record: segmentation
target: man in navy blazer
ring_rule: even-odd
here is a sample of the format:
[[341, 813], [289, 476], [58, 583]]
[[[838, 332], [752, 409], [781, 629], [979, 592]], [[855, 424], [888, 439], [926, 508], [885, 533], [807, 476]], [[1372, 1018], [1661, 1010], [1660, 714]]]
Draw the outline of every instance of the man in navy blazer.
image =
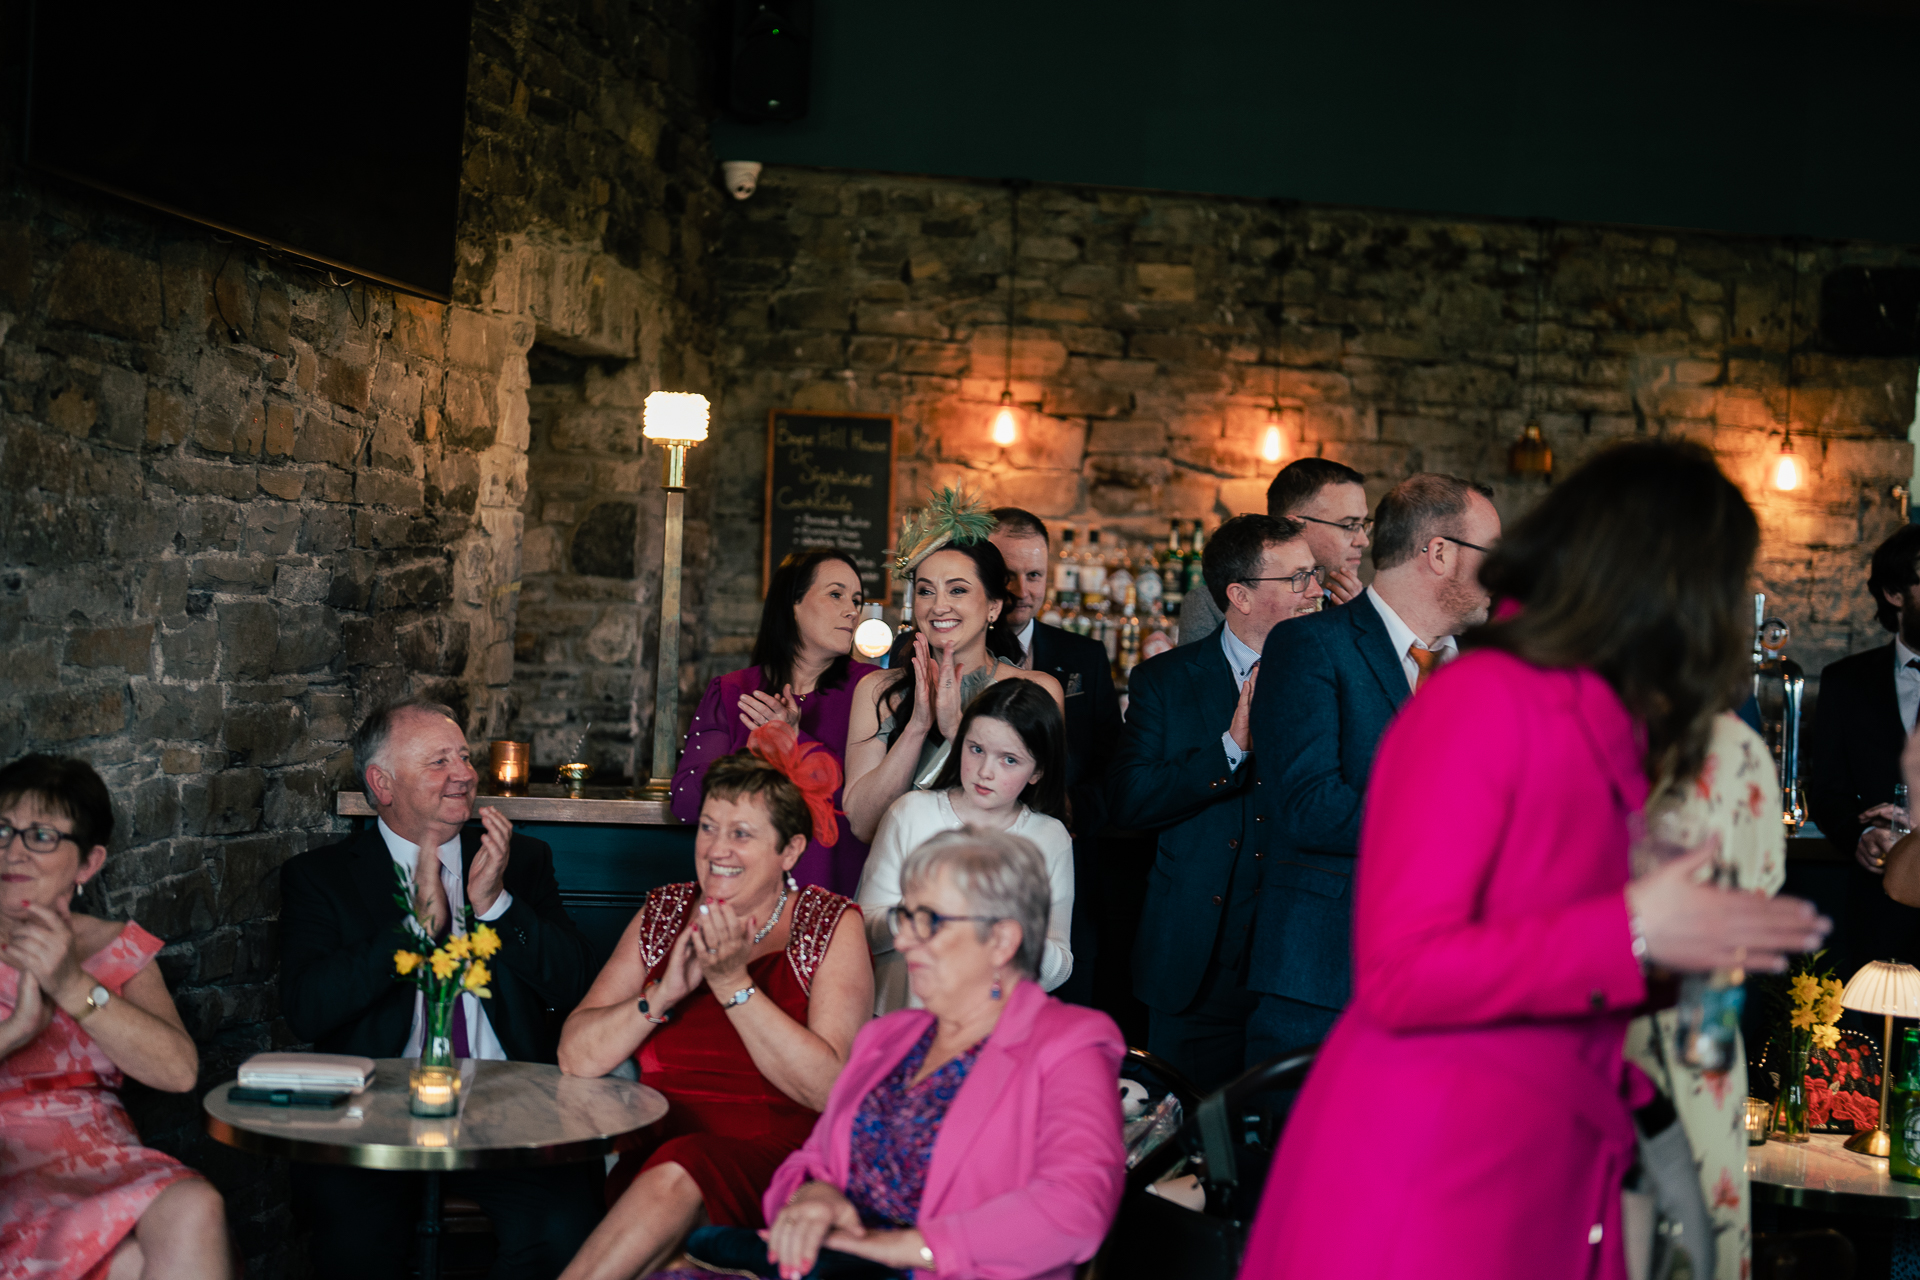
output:
[[[1350, 995], [1353, 874], [1366, 789], [1374, 753], [1390, 719], [1428, 673], [1457, 652], [1456, 635], [1486, 619], [1489, 600], [1478, 581], [1479, 565], [1500, 534], [1500, 519], [1485, 488], [1449, 476], [1421, 473], [1394, 486], [1378, 505], [1372, 550], [1376, 571], [1372, 586], [1348, 603], [1269, 634], [1263, 653], [1263, 676], [1252, 705], [1253, 745], [1264, 776], [1263, 878], [1252, 944], [1249, 985], [1259, 998], [1246, 1039], [1248, 1065], [1323, 1039]], [[1435, 761], [1435, 768], [1470, 769], [1473, 761]]]
[[1024, 666], [1053, 674], [1065, 695], [1065, 735], [1068, 824], [1073, 837], [1076, 889], [1070, 940], [1074, 962], [1071, 977], [1051, 994], [1081, 1004], [1092, 1005], [1097, 954], [1096, 910], [1101, 900], [1099, 866], [1094, 856], [1095, 840], [1106, 821], [1105, 779], [1121, 734], [1122, 719], [1107, 652], [1100, 642], [1038, 621], [1045, 604], [1051, 570], [1049, 533], [1042, 520], [1022, 508], [1002, 507], [992, 512], [998, 524], [990, 539], [1001, 552], [1013, 579], [1014, 604], [1009, 620], [1025, 652]]
[[1325, 580], [1298, 522], [1245, 514], [1224, 522], [1202, 553], [1207, 590], [1227, 618], [1217, 637], [1149, 658], [1132, 672], [1126, 732], [1109, 781], [1110, 818], [1118, 826], [1158, 831], [1158, 844], [1134, 951], [1135, 992], [1149, 1010], [1148, 1046], [1204, 1090], [1238, 1076], [1245, 1059], [1245, 1029], [1256, 999], [1245, 987], [1248, 946], [1260, 879], [1258, 825], [1265, 821], [1256, 799], [1265, 769], [1249, 729], [1262, 643], [1287, 620], [1312, 617]]

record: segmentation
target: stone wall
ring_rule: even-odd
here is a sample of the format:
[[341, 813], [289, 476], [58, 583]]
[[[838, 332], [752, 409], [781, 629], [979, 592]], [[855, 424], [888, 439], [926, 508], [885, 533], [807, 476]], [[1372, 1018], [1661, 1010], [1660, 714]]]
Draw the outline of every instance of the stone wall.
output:
[[[476, 5], [456, 303], [448, 307], [377, 289], [335, 289], [296, 265], [104, 196], [45, 182], [15, 164], [17, 64], [0, 68], [0, 388], [0, 759], [38, 750], [82, 755], [104, 773], [122, 818], [94, 909], [139, 920], [168, 942], [159, 964], [202, 1051], [203, 1088], [252, 1052], [292, 1041], [276, 1010], [278, 867], [289, 856], [337, 837], [333, 792], [350, 778], [349, 732], [376, 699], [429, 693], [457, 707], [475, 741], [508, 732], [550, 696], [514, 662], [522, 625], [543, 626], [548, 576], [521, 577], [529, 435], [529, 350], [556, 350], [618, 361], [630, 390], [700, 387], [711, 342], [703, 255], [718, 194], [705, 140], [691, 0], [600, 6], [482, 0]], [[279, 1169], [217, 1147], [202, 1136], [196, 1096], [162, 1097], [133, 1085], [127, 1098], [147, 1139], [209, 1172], [223, 1191], [251, 1274], [298, 1272]], [[588, 489], [633, 495], [650, 463], [628, 445], [625, 468], [591, 475]], [[588, 647], [593, 658], [632, 662], [639, 629], [630, 619], [619, 646]], [[616, 589], [637, 609], [651, 588], [641, 571]], [[583, 468], [567, 456], [540, 473], [544, 485]], [[18, 33], [21, 9], [6, 7], [0, 31]]]
[[[931, 486], [960, 481], [1051, 518], [1160, 539], [1171, 516], [1217, 519], [1263, 506], [1272, 465], [1257, 456], [1270, 406], [1282, 407], [1288, 454], [1332, 457], [1366, 472], [1372, 497], [1414, 470], [1444, 470], [1490, 483], [1510, 520], [1543, 490], [1506, 476], [1506, 449], [1536, 407], [1562, 475], [1608, 441], [1643, 434], [1685, 435], [1711, 445], [1757, 505], [1766, 529], [1760, 580], [1797, 633], [1791, 651], [1811, 669], [1880, 637], [1863, 590], [1866, 555], [1901, 519], [1889, 489], [1909, 476], [1916, 362], [1830, 355], [1815, 328], [1820, 274], [1839, 264], [1913, 264], [1914, 253], [1869, 244], [1808, 244], [1574, 225], [1543, 231], [1529, 225], [1204, 197], [1041, 186], [1023, 195], [1010, 387], [1025, 413], [1019, 443], [1002, 451], [986, 435], [1007, 371], [1008, 191], [985, 183], [770, 167], [753, 199], [729, 210], [720, 262], [722, 447], [744, 465], [715, 481], [715, 518], [743, 531], [714, 554], [709, 669], [735, 666], [756, 619], [763, 435], [770, 407], [897, 413], [897, 501], [910, 506]], [[1802, 265], [1793, 431], [1810, 480], [1792, 495], [1771, 491], [1762, 474], [1780, 443], [1793, 252]], [[1537, 371], [1532, 338], [1537, 286], [1541, 303]]]

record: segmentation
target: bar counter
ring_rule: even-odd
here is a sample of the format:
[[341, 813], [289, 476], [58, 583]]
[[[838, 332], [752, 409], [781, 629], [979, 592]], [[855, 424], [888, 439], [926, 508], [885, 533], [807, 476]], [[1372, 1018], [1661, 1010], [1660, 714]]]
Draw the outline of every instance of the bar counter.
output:
[[[639, 798], [625, 788], [585, 787], [576, 799], [562, 786], [535, 784], [522, 796], [481, 795], [478, 805], [496, 808], [515, 825], [516, 833], [543, 841], [551, 847], [563, 904], [604, 961], [652, 888], [694, 879], [693, 829], [677, 820], [665, 801]], [[359, 825], [375, 816], [362, 792], [340, 791], [334, 811]]]

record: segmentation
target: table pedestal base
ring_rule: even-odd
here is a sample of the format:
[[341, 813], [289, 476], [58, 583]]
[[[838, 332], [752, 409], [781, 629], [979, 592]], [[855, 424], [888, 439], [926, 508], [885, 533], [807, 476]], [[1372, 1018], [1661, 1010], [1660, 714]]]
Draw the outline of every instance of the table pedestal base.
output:
[[439, 1250], [442, 1231], [442, 1173], [430, 1171], [424, 1174], [422, 1218], [417, 1228], [420, 1250], [420, 1280], [439, 1280], [440, 1268]]

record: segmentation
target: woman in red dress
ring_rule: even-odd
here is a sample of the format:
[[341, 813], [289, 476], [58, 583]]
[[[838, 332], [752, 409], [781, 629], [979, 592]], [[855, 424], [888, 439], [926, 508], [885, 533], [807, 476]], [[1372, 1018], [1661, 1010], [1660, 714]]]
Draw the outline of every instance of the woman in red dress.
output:
[[145, 1147], [116, 1094], [126, 1076], [167, 1092], [189, 1092], [197, 1081], [197, 1051], [152, 960], [164, 944], [137, 924], [104, 920], [70, 910], [75, 891], [102, 869], [113, 822], [110, 794], [90, 765], [70, 759], [31, 755], [0, 770], [0, 1280], [98, 1280], [108, 1277], [223, 1279], [230, 1271], [222, 1198], [204, 1179], [169, 1156]]
[[665, 1263], [691, 1229], [704, 1223], [764, 1227], [760, 1198], [782, 1160], [806, 1140], [872, 1004], [872, 976], [858, 907], [819, 886], [796, 887], [788, 874], [815, 836], [837, 831], [832, 799], [841, 771], [829, 751], [798, 744], [792, 726], [775, 720], [754, 731], [747, 752], [718, 759], [706, 772], [696, 843], [697, 882], [655, 889], [561, 1035], [558, 1063], [567, 1074], [600, 1077], [631, 1056], [638, 1062], [642, 1081], [667, 1096], [670, 1112], [624, 1152], [609, 1181], [610, 1211], [563, 1275], [563, 1280], [643, 1275]]

